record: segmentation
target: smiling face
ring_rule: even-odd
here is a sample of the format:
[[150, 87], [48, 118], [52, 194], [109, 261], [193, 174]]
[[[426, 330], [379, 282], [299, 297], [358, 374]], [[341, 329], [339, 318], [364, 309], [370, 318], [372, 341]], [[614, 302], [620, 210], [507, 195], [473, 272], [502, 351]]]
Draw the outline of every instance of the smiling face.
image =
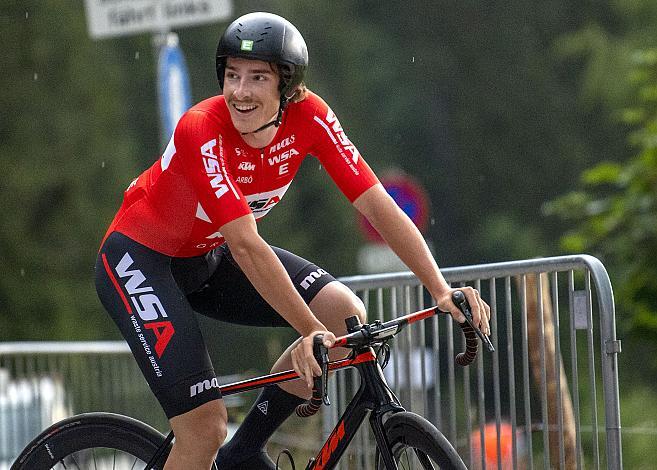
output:
[[279, 76], [276, 68], [267, 62], [256, 60], [228, 57], [226, 63], [223, 92], [235, 128], [241, 133], [252, 132], [275, 118], [278, 112], [280, 101], [280, 96], [278, 88]]

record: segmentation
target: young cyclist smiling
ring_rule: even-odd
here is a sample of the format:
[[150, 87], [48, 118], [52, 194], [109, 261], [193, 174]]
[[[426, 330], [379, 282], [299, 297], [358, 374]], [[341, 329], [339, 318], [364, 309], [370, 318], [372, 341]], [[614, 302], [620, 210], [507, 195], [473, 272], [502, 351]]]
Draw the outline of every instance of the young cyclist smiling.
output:
[[[217, 74], [222, 93], [193, 106], [180, 120], [163, 156], [128, 186], [122, 204], [101, 244], [96, 270], [96, 284], [100, 299], [125, 337], [150, 386], [168, 416], [176, 438], [165, 469], [209, 469], [215, 457], [220, 469], [275, 469], [264, 449], [267, 440], [299, 403], [310, 397], [313, 376], [321, 372], [312, 354], [312, 338], [320, 332], [329, 346], [345, 330], [344, 319], [355, 314], [365, 321], [364, 305], [352, 292], [323, 269], [287, 251], [269, 245], [258, 233], [256, 222], [281, 201], [306, 154], [317, 158], [336, 185], [423, 283], [443, 311], [449, 311], [457, 322], [465, 319], [450, 299], [451, 292], [419, 231], [391, 199], [343, 129], [326, 102], [305, 87], [303, 80], [308, 61], [306, 45], [299, 31], [285, 19], [269, 13], [251, 13], [230, 23], [219, 42], [216, 56]], [[294, 369], [303, 379], [265, 388], [234, 437], [216, 454], [226, 435], [227, 414], [194, 312], [224, 321], [249, 325], [293, 327], [300, 335], [273, 366], [273, 372]], [[462, 288], [473, 309], [474, 323], [488, 335], [490, 309], [473, 288]], [[345, 352], [335, 349], [330, 352], [334, 358]]]

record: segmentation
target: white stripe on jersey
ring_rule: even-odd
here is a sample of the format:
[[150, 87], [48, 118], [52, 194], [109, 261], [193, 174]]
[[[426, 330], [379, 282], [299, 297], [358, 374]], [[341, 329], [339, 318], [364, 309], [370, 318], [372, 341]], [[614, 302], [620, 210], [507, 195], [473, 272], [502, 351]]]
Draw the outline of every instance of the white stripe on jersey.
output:
[[211, 221], [209, 217], [199, 202], [197, 206], [196, 217], [206, 222], [211, 223]]
[[317, 116], [314, 116], [314, 120], [317, 122], [324, 128], [334, 144], [338, 145], [338, 142], [336, 138], [333, 134], [331, 130], [328, 126], [322, 119]]
[[164, 172], [169, 166], [172, 159], [175, 154], [176, 150], [174, 142], [174, 137], [172, 136], [165, 150], [161, 159], [161, 168]]

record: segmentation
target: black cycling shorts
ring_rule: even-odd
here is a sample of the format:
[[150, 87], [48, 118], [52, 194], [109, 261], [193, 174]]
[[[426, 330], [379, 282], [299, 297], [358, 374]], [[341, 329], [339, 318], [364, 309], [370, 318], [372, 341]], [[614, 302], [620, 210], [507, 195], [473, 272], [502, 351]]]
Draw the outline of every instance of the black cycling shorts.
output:
[[[290, 326], [258, 293], [233, 260], [225, 244], [203, 256], [190, 258], [173, 258], [154, 251], [132, 240], [119, 232], [114, 232], [106, 239], [99, 253], [96, 265], [96, 288], [100, 299], [129, 345], [149, 385], [169, 418], [189, 411], [211, 400], [221, 398], [218, 383], [194, 311], [225, 322], [257, 326], [286, 327]], [[272, 247], [288, 273], [294, 285], [308, 305], [323, 286], [335, 280], [329, 273], [304, 259], [280, 248]]]

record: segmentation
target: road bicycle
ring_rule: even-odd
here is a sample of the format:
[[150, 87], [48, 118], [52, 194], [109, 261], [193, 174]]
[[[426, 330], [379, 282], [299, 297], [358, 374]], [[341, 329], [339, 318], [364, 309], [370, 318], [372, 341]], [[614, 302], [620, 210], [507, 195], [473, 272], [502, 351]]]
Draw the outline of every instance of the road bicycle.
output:
[[[346, 320], [348, 334], [338, 337], [333, 347], [347, 347], [352, 350], [346, 359], [329, 362], [327, 349], [323, 346], [321, 337], [314, 338], [314, 354], [322, 369], [322, 375], [315, 378], [312, 399], [296, 408], [297, 416], [306, 417], [315, 414], [323, 404], [328, 405], [327, 382], [328, 372], [354, 366], [361, 378], [360, 386], [317, 455], [308, 462], [306, 470], [333, 470], [368, 414], [376, 445], [375, 463], [378, 470], [392, 470], [412, 468], [427, 469], [466, 469], [465, 465], [453, 446], [436, 427], [423, 417], [405, 410], [387, 383], [382, 372], [390, 353], [389, 341], [407, 325], [429, 318], [440, 311], [435, 306], [385, 322], [377, 321], [363, 326], [355, 316]], [[98, 469], [102, 468], [144, 470], [163, 468], [174, 438], [172, 431], [166, 436], [148, 425], [129, 417], [110, 413], [98, 412], [77, 415], [56, 423], [44, 431], [27, 446], [12, 466], [12, 470], [73, 469]], [[474, 362], [478, 349], [478, 336], [490, 352], [494, 351], [493, 344], [472, 324], [472, 316], [462, 291], [454, 291], [453, 300], [465, 315], [467, 322], [460, 324], [465, 338], [465, 350], [454, 358], [457, 364], [464, 366]], [[223, 397], [300, 378], [291, 370], [245, 380], [220, 387]]]

